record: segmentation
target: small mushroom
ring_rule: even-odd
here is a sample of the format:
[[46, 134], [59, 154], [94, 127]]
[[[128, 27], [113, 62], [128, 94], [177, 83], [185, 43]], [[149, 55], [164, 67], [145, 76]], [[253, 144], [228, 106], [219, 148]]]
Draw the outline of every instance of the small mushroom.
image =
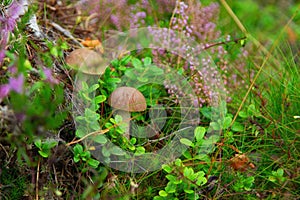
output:
[[115, 109], [113, 110], [117, 110], [117, 113], [122, 117], [123, 121], [123, 122], [127, 124], [127, 127], [124, 134], [125, 137], [130, 138], [129, 134], [130, 128], [130, 119], [131, 117], [130, 112], [140, 112], [146, 110], [146, 101], [142, 93], [137, 90], [137, 89], [130, 87], [119, 87], [113, 92], [109, 98], [109, 105]]
[[105, 71], [106, 67], [102, 55], [94, 51], [87, 48], [82, 48], [72, 51], [66, 58], [66, 63], [72, 68], [76, 70], [80, 70], [82, 73], [92, 75], [100, 75]]
[[100, 54], [94, 51], [87, 48], [82, 48], [72, 51], [66, 58], [66, 62], [70, 67], [76, 71], [78, 71], [82, 73], [78, 73], [74, 82], [74, 86], [78, 92], [79, 91], [80, 91], [82, 87], [82, 82], [87, 82], [94, 83], [98, 81], [99, 75], [103, 74], [108, 64], [107, 60]]

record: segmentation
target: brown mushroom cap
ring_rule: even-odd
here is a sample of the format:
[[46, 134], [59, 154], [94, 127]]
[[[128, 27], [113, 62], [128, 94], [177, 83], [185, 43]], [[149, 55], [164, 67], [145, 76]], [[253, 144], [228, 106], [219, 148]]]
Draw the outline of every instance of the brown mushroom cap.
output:
[[146, 101], [142, 93], [140, 92], [136, 89], [131, 87], [119, 87], [113, 92], [109, 98], [109, 105], [114, 108], [117, 109], [132, 112], [140, 112], [146, 110]]
[[87, 48], [82, 48], [72, 51], [66, 58], [66, 62], [69, 66], [86, 74], [99, 75], [103, 73], [105, 71], [106, 67], [104, 60], [101, 55], [92, 50], [91, 50]]

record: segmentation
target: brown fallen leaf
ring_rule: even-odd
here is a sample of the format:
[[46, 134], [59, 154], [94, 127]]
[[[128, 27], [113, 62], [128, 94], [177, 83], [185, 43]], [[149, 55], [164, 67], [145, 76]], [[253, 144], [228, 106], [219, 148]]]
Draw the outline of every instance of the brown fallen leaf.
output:
[[298, 35], [297, 34], [293, 29], [292, 27], [288, 26], [287, 25], [286, 31], [288, 39], [289, 42], [293, 45], [295, 45], [298, 39]]
[[247, 170], [249, 168], [253, 168], [251, 169], [255, 168], [255, 165], [252, 163], [251, 163], [249, 158], [244, 154], [235, 154], [235, 156], [229, 160], [230, 164], [230, 165], [233, 169], [237, 171], [237, 170], [242, 172]]
[[98, 39], [94, 40], [88, 39], [84, 39], [86, 40], [81, 41], [81, 44], [86, 47], [97, 50], [99, 53], [103, 54], [104, 52], [104, 50], [102, 44]]

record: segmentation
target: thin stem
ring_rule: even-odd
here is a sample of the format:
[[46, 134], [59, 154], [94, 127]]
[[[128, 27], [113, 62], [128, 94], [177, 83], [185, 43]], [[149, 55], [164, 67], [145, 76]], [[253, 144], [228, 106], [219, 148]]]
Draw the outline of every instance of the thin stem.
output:
[[77, 140], [67, 143], [66, 146], [69, 146], [73, 144], [78, 143], [82, 141], [88, 137], [95, 135], [104, 134], [106, 133], [111, 129], [107, 128], [109, 129], [100, 130], [92, 132], [88, 134]]

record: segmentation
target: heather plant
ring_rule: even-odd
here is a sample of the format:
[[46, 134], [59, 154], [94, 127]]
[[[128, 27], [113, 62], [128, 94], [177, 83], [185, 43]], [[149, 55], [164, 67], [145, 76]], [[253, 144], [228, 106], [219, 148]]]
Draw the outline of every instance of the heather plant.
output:
[[[167, 52], [163, 49], [159, 50], [153, 49], [154, 61], [161, 64], [167, 58], [168, 62], [171, 62], [173, 67], [186, 76], [190, 78], [190, 82], [196, 95], [191, 103], [200, 107], [211, 104], [212, 98], [215, 94], [216, 88], [224, 95], [228, 95], [229, 91], [233, 92], [234, 88], [242, 86], [234, 73], [229, 73], [228, 62], [234, 65], [234, 61], [239, 67], [245, 73], [243, 56], [247, 53], [240, 54], [235, 60], [229, 60], [229, 53], [227, 52], [225, 47], [233, 44], [239, 40], [233, 40], [227, 35], [225, 40], [220, 38], [221, 34], [215, 23], [218, 10], [218, 5], [214, 3], [207, 6], [204, 6], [197, 2], [197, 3], [189, 5], [184, 2], [177, 1], [177, 3], [172, 16], [169, 29], [165, 29], [163, 34], [153, 31], [150, 26], [148, 31], [153, 32], [153, 35], [163, 44], [169, 42], [165, 40], [170, 40], [173, 46], [179, 48], [181, 55], [187, 55], [186, 59], [180, 58], [180, 55], [171, 57], [169, 54], [173, 52]], [[175, 96], [179, 94], [190, 96], [193, 94], [187, 94], [183, 91], [178, 91], [178, 85], [171, 85], [166, 81], [165, 86], [168, 90], [171, 96]], [[185, 45], [187, 41], [181, 40], [176, 38], [176, 31], [179, 35], [181, 34], [189, 39], [194, 40], [200, 43], [195, 47], [190, 47]], [[229, 96], [226, 100], [230, 100]], [[210, 85], [206, 83], [212, 83]], [[194, 58], [201, 57], [198, 59]]]
[[94, 0], [90, 1], [82, 0], [76, 3], [78, 9], [82, 12], [84, 12], [88, 15], [92, 16], [90, 22], [90, 27], [97, 30], [100, 27], [106, 27], [110, 29], [121, 31], [125, 31], [129, 29], [142, 27], [158, 23], [162, 23], [162, 25], [166, 25], [170, 14], [174, 8], [175, 4], [175, 0], [168, 1], [164, 0], [152, 1], [153, 0], [147, 1], [118, 1], [114, 0], [106, 1], [98, 1]]

